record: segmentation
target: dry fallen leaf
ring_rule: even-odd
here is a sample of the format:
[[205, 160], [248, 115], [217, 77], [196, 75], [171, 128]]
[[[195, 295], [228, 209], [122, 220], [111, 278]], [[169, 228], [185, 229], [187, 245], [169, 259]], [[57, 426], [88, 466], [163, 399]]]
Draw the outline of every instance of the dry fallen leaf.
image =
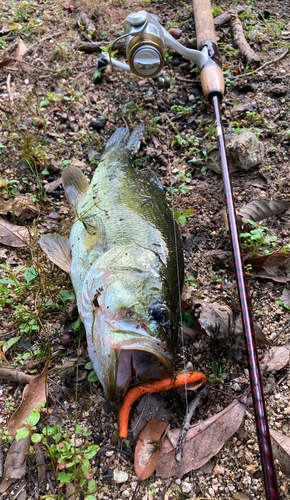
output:
[[26, 227], [18, 226], [8, 221], [2, 217], [0, 217], [0, 243], [4, 245], [15, 247], [26, 247], [26, 244], [25, 240], [29, 240], [30, 233]]
[[248, 223], [248, 219], [252, 221], [257, 222], [269, 217], [273, 217], [275, 215], [282, 214], [290, 208], [290, 204], [288, 201], [270, 200], [254, 200], [244, 206], [238, 211], [237, 215], [237, 219], [238, 227]]
[[175, 476], [180, 477], [192, 470], [198, 469], [212, 457], [218, 453], [228, 439], [237, 431], [241, 424], [245, 413], [245, 406], [236, 400], [223, 411], [191, 427], [186, 436], [183, 451], [183, 456], [181, 462], [177, 463], [175, 460], [175, 451], [180, 433], [180, 429], [169, 430], [167, 436], [164, 440], [156, 471], [156, 475], [163, 478], [167, 478]]
[[201, 301], [194, 301], [195, 308], [202, 306], [201, 307], [198, 318], [198, 322], [203, 330], [211, 337], [215, 336], [215, 338], [220, 339], [227, 339], [230, 335], [233, 324], [233, 314], [232, 310], [228, 305], [221, 303], [216, 302], [208, 303]]
[[31, 441], [30, 436], [26, 437], [14, 442], [9, 449], [8, 453], [6, 457], [4, 468], [3, 478], [0, 487], [0, 493], [4, 493], [15, 480], [21, 478], [25, 474], [26, 470], [27, 453], [28, 453]]
[[0, 198], [0, 214], [5, 214], [10, 213], [23, 220], [31, 218], [36, 216], [40, 213], [38, 209], [34, 204], [29, 196], [20, 195], [13, 198], [9, 200], [4, 200]]
[[276, 274], [279, 267], [282, 270], [289, 261], [289, 255], [282, 252], [271, 252], [273, 253], [264, 256], [247, 258], [245, 261], [245, 264], [249, 264], [253, 267], [257, 269], [263, 269], [270, 275]]
[[23, 427], [23, 421], [26, 421], [28, 415], [32, 412], [35, 407], [39, 406], [41, 402], [46, 400], [46, 383], [47, 367], [46, 365], [41, 374], [34, 377], [28, 385], [24, 388], [22, 401], [20, 405], [13, 414], [9, 420], [7, 425], [7, 429], [10, 436], [15, 437], [17, 433], [17, 431]]
[[271, 429], [270, 431], [272, 447], [273, 451], [274, 457], [279, 460], [282, 470], [285, 475], [290, 478], [290, 437]]
[[289, 290], [285, 288], [283, 291], [281, 296], [280, 299], [283, 303], [284, 304], [289, 306], [290, 308], [290, 294]]
[[7, 66], [12, 61], [10, 60], [12, 59], [8, 58], [0, 62], [0, 69], [3, 67]]
[[160, 451], [162, 447], [163, 439], [162, 435], [169, 425], [165, 422], [159, 421], [154, 418], [149, 421], [139, 437], [135, 450], [134, 465], [136, 474], [140, 480], [144, 480], [151, 476], [151, 474], [155, 471], [160, 454]]
[[38, 482], [38, 486], [40, 490], [40, 491], [45, 492], [45, 488], [46, 484], [45, 482], [46, 476], [46, 469], [45, 458], [41, 450], [40, 446], [36, 443], [33, 444], [33, 445], [35, 453], [35, 457], [37, 468]]
[[286, 346], [279, 346], [277, 347], [272, 347], [261, 362], [260, 365], [262, 371], [267, 365], [268, 371], [269, 371], [282, 369], [288, 362], [290, 353]]
[[161, 395], [157, 394], [148, 394], [140, 400], [136, 408], [136, 416], [132, 419], [131, 423], [132, 433], [133, 439], [136, 440], [141, 432], [145, 427], [148, 422], [153, 418], [158, 419], [156, 420], [161, 421], [169, 422], [171, 415], [169, 409], [166, 409], [167, 403]]
[[26, 46], [22, 40], [21, 38], [19, 41], [19, 42], [15, 55], [15, 59], [20, 60], [22, 60], [24, 55], [27, 51], [28, 50]]
[[8, 367], [0, 366], [0, 379], [2, 379], [20, 383], [27, 384], [31, 382], [34, 377], [14, 368]]

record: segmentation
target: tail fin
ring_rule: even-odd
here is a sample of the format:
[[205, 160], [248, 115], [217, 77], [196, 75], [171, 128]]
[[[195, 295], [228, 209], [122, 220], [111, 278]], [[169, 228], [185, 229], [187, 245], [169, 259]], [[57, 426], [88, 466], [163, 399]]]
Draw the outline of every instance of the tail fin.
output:
[[139, 149], [144, 131], [144, 124], [140, 124], [130, 133], [127, 128], [123, 127], [118, 128], [110, 138], [105, 148], [105, 151], [108, 151], [110, 148], [124, 146], [128, 148], [132, 153], [136, 153]]

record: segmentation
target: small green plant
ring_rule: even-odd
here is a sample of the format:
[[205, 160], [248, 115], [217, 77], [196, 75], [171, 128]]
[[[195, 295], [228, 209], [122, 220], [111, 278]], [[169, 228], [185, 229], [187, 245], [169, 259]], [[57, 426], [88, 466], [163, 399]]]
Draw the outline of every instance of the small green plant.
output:
[[89, 374], [88, 375], [87, 380], [90, 382], [98, 382], [99, 380], [95, 371], [94, 371], [92, 362], [90, 361], [85, 365], [85, 369], [87, 370], [91, 370]]
[[289, 305], [284, 303], [283, 301], [279, 300], [278, 300], [274, 302], [278, 305], [279, 305], [284, 308], [288, 310], [290, 310], [290, 306]]
[[188, 186], [190, 183], [192, 179], [191, 173], [187, 173], [179, 172], [176, 177], [183, 181], [178, 187], [182, 194], [188, 194], [189, 191]]
[[269, 231], [268, 228], [250, 220], [247, 221], [255, 228], [245, 233], [240, 233], [241, 243], [242, 249], [250, 252], [250, 257], [256, 254], [261, 255], [267, 255], [271, 253], [274, 249], [277, 244], [278, 237], [268, 234]]
[[0, 179], [0, 186], [2, 186], [2, 188], [0, 188], [2, 194], [6, 193], [9, 194], [15, 195], [19, 194], [19, 189], [18, 191], [17, 185], [19, 182], [19, 181], [14, 179], [10, 180], [3, 178], [4, 179]]
[[197, 285], [196, 279], [192, 276], [188, 274], [186, 274], [184, 280], [186, 285], [189, 286], [196, 287]]
[[10, 365], [6, 358], [6, 353], [8, 350], [9, 349], [19, 341], [21, 337], [19, 336], [17, 337], [11, 338], [7, 341], [0, 342], [0, 364], [3, 360], [6, 364]]
[[181, 225], [186, 226], [188, 221], [187, 220], [188, 218], [192, 218], [195, 214], [198, 211], [194, 209], [187, 209], [180, 212], [179, 210], [175, 210], [173, 211], [173, 215], [176, 221], [180, 223]]
[[73, 481], [78, 484], [86, 500], [96, 500], [94, 494], [96, 490], [96, 483], [94, 479], [95, 471], [91, 466], [90, 462], [94, 457], [99, 449], [99, 445], [91, 444], [87, 437], [91, 435], [91, 432], [87, 432], [78, 424], [75, 425], [75, 436], [70, 436], [68, 430], [61, 427], [54, 422], [52, 426], [45, 426], [41, 432], [37, 432], [37, 425], [40, 420], [40, 414], [44, 407], [44, 401], [39, 408], [35, 408], [23, 423], [24, 427], [17, 432], [16, 437], [17, 441], [30, 435], [32, 443], [41, 443], [47, 448], [49, 455], [54, 467], [58, 488], [60, 488], [66, 483]]
[[212, 373], [209, 376], [209, 381], [212, 382], [224, 382], [228, 375], [227, 376], [226, 370], [229, 364], [230, 360], [228, 362], [224, 370], [220, 367], [216, 361], [214, 360], [211, 364], [212, 369]]

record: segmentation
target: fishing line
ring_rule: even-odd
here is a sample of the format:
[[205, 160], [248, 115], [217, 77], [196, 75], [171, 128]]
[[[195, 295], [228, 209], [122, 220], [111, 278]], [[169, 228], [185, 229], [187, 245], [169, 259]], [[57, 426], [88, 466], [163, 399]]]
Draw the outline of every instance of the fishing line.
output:
[[[177, 224], [174, 219], [174, 239], [176, 259], [177, 282], [178, 284], [178, 294], [179, 314], [181, 325], [181, 336], [182, 346], [183, 368], [185, 372], [186, 370], [185, 357], [184, 352], [184, 348], [185, 348], [183, 331], [182, 326], [182, 318], [181, 297], [182, 291], [180, 287], [179, 262], [178, 256], [177, 237]], [[168, 128], [165, 128], [166, 137], [167, 155], [168, 162], [169, 168], [169, 177], [171, 197], [171, 206], [172, 216], [174, 217], [173, 212], [174, 214], [174, 199], [172, 191], [173, 187], [172, 182], [172, 173], [170, 156], [169, 151], [169, 145]], [[187, 382], [184, 386], [185, 393], [186, 415], [188, 414], [188, 395]], [[165, 109], [167, 109], [167, 105], [162, 93], [157, 93], [153, 83], [153, 87], [158, 96], [161, 96]]]

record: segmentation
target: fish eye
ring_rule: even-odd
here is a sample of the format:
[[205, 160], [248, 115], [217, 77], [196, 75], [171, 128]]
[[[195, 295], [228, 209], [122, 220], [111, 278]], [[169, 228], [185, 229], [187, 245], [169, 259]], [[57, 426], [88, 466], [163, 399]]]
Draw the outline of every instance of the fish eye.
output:
[[164, 322], [168, 320], [168, 313], [167, 308], [164, 308], [163, 306], [156, 304], [155, 304], [150, 308], [149, 313], [151, 318], [157, 322], [162, 323], [160, 322]]

